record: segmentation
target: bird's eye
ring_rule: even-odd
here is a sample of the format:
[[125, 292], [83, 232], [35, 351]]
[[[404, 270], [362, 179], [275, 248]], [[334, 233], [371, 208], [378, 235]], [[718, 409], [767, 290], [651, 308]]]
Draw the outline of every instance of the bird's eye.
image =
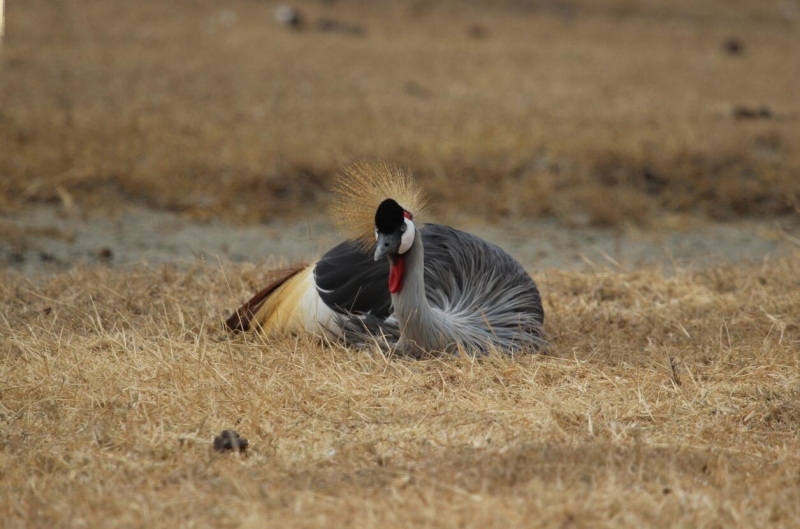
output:
[[401, 225], [400, 228], [401, 233], [406, 231], [407, 227], [407, 226], [405, 223]]

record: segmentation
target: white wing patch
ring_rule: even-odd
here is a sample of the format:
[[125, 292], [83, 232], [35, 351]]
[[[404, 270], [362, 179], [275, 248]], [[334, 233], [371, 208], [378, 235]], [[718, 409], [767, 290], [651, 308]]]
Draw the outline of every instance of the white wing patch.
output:
[[296, 314], [302, 315], [303, 321], [299, 322], [307, 332], [317, 334], [323, 334], [326, 330], [338, 336], [342, 333], [336, 318], [336, 313], [326, 305], [319, 295], [317, 288], [314, 282], [314, 274], [310, 273], [304, 279], [304, 293], [300, 301]]

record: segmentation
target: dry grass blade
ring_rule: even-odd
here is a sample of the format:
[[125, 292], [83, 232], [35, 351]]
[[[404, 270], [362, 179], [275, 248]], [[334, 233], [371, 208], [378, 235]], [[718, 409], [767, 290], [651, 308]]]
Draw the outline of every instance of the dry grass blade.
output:
[[5, 34], [5, 0], [0, 0], [0, 50], [2, 50], [3, 38]]

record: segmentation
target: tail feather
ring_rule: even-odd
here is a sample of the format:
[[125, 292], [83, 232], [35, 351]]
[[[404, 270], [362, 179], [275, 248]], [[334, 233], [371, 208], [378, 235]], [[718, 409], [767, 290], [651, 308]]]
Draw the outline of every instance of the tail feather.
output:
[[270, 297], [274, 293], [299, 274], [311, 268], [305, 262], [292, 267], [274, 271], [270, 275], [271, 281], [269, 285], [257, 293], [230, 316], [226, 321], [226, 325], [229, 330], [236, 332], [244, 332], [252, 330], [255, 316], [264, 308], [265, 303]]

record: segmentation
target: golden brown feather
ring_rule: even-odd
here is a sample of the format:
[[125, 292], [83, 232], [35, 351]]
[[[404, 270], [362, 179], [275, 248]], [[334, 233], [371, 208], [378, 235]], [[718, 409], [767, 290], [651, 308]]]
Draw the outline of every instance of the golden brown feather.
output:
[[306, 322], [310, 319], [314, 319], [314, 314], [308, 312], [307, 307], [302, 302], [311, 285], [313, 289], [313, 266], [309, 266], [290, 276], [264, 300], [253, 314], [250, 324], [259, 328], [265, 335], [280, 334], [299, 334], [306, 331]]
[[266, 281], [269, 285], [256, 294], [226, 320], [226, 326], [233, 331], [249, 331], [255, 326], [264, 325], [263, 318], [274, 310], [274, 303], [269, 299], [288, 282], [297, 275], [311, 268], [311, 267], [303, 262], [292, 267], [271, 271], [268, 275]]
[[366, 249], [374, 243], [374, 217], [376, 209], [384, 199], [392, 198], [413, 215], [415, 224], [421, 228], [420, 216], [423, 215], [428, 205], [427, 197], [410, 175], [397, 166], [386, 162], [373, 162], [359, 161], [348, 166], [338, 175], [333, 188], [335, 195], [330, 211], [336, 224], [346, 237], [361, 242]]

